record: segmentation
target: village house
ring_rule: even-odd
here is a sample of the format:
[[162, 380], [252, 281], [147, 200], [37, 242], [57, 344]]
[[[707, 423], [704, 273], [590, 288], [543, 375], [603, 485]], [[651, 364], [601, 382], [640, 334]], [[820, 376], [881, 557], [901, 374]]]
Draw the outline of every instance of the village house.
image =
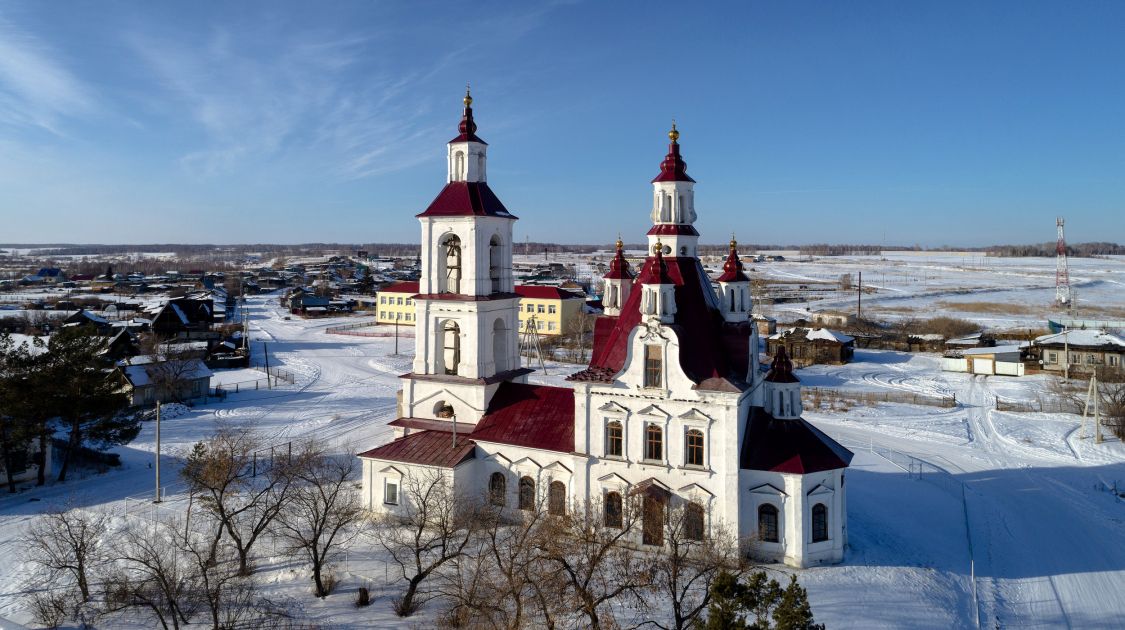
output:
[[422, 275], [414, 300], [415, 354], [412, 372], [404, 375], [394, 441], [362, 452], [362, 501], [370, 511], [395, 514], [414, 507], [402, 486], [413, 476], [434, 471], [462, 497], [484, 497], [513, 517], [544, 504], [547, 514], [563, 516], [577, 502], [596, 510], [606, 527], [619, 527], [625, 501], [639, 506], [642, 524], [630, 541], [640, 547], [665, 545], [664, 528], [670, 509], [683, 511], [686, 535], [700, 540], [719, 527], [727, 527], [748, 545], [751, 555], [800, 567], [841, 561], [847, 541], [845, 472], [853, 454], [802, 418], [801, 387], [782, 346], [765, 376], [758, 366], [759, 335], [750, 320], [750, 287], [733, 241], [717, 288], [713, 288], [698, 257], [694, 183], [680, 154], [679, 133], [673, 125], [668, 152], [654, 181], [647, 255], [636, 274], [629, 268], [620, 245], [604, 281], [603, 314], [594, 322], [594, 352], [588, 367], [568, 377], [565, 386], [530, 385], [517, 349], [520, 303], [512, 272], [513, 225], [516, 220], [486, 183], [486, 143], [478, 137], [468, 95], [459, 133], [448, 145], [448, 183], [419, 218], [422, 236]]
[[844, 364], [850, 362], [854, 355], [854, 337], [823, 328], [794, 327], [774, 334], [767, 338], [767, 354], [774, 357], [780, 348], [784, 348], [796, 367], [804, 367], [816, 364]]
[[142, 406], [160, 403], [178, 402], [187, 403], [204, 398], [209, 394], [210, 380], [213, 374], [200, 358], [182, 360], [154, 361], [149, 357], [140, 356], [129, 359], [127, 363], [117, 368], [122, 384], [122, 390], [129, 396], [130, 406]]
[[1041, 336], [1033, 340], [1032, 347], [1038, 356], [1042, 369], [1049, 372], [1088, 376], [1099, 370], [1121, 370], [1125, 356], [1125, 339], [1118, 335], [1107, 331], [1093, 329], [1083, 330], [1079, 329]]

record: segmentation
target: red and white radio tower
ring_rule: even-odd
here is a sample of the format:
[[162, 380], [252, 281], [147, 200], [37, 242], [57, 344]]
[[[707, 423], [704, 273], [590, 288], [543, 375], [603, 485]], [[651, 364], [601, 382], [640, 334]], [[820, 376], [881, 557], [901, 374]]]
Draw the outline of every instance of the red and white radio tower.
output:
[[1064, 232], [1064, 225], [1065, 221], [1062, 217], [1058, 217], [1056, 222], [1057, 226], [1056, 269], [1056, 303], [1059, 305], [1068, 305], [1071, 301], [1071, 289], [1069, 279], [1067, 256], [1067, 251]]

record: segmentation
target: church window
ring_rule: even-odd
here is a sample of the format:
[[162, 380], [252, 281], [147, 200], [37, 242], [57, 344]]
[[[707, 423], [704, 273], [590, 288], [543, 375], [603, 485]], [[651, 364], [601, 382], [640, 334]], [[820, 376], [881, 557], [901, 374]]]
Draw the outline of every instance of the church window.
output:
[[685, 464], [691, 466], [704, 466], [704, 436], [703, 432], [697, 429], [691, 429], [686, 432], [685, 437]]
[[812, 509], [812, 542], [819, 542], [828, 540], [828, 528], [827, 509], [824, 504], [818, 503]]
[[649, 388], [656, 388], [661, 387], [662, 377], [662, 358], [661, 347], [654, 345], [646, 345], [644, 353], [644, 387]]
[[664, 541], [664, 530], [665, 508], [664, 502], [656, 497], [645, 495], [642, 504], [642, 542], [646, 545], [662, 546]]
[[686, 539], [691, 540], [699, 541], [703, 540], [705, 531], [705, 516], [703, 507], [696, 503], [692, 502], [686, 505], [684, 511], [684, 534]]
[[663, 430], [658, 426], [654, 424], [650, 424], [646, 427], [645, 442], [645, 459], [652, 461], [663, 461]]
[[489, 481], [489, 491], [490, 503], [495, 506], [504, 506], [506, 502], [506, 478], [504, 474], [500, 472], [495, 472], [491, 474]]
[[533, 510], [535, 506], [535, 483], [530, 477], [524, 476], [519, 480], [519, 509], [527, 511]]
[[548, 491], [548, 514], [556, 516], [561, 516], [565, 514], [566, 498], [566, 488], [564, 483], [560, 481], [554, 481], [550, 483]]
[[466, 165], [465, 155], [463, 151], [458, 151], [455, 153], [454, 176], [454, 181], [466, 181], [466, 173], [465, 175]]
[[610, 492], [606, 494], [604, 505], [604, 511], [605, 527], [621, 528], [623, 525], [623, 506], [621, 494], [617, 492]]
[[396, 505], [399, 503], [398, 492], [398, 484], [396, 480], [386, 479], [384, 487], [384, 504], [391, 505]]
[[447, 321], [444, 326], [443, 333], [444, 340], [443, 349], [443, 353], [444, 373], [448, 375], [457, 375], [460, 361], [460, 340], [459, 327], [457, 323], [452, 321]]
[[501, 291], [501, 279], [502, 270], [501, 263], [502, 253], [502, 248], [500, 240], [498, 236], [493, 236], [490, 241], [489, 252], [489, 259], [490, 265], [489, 270], [489, 274], [491, 282], [491, 292], [496, 293]]
[[607, 423], [606, 428], [606, 455], [613, 457], [623, 457], [623, 426], [621, 422], [615, 420]]
[[770, 504], [763, 504], [758, 509], [758, 535], [761, 542], [779, 542], [779, 513], [777, 508]]
[[729, 295], [730, 299], [730, 305], [729, 309], [732, 313], [736, 311], [735, 298], [735, 292], [732, 290]]

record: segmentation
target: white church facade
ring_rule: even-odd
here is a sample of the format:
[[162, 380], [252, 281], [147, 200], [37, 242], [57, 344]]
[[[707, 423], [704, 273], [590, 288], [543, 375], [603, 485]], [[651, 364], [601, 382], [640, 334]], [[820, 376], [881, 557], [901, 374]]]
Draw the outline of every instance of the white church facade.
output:
[[783, 350], [766, 373], [758, 367], [759, 337], [751, 318], [750, 286], [733, 242], [716, 290], [698, 258], [694, 182], [687, 174], [674, 125], [669, 150], [653, 183], [652, 228], [648, 231], [649, 254], [636, 274], [625, 261], [620, 240], [603, 285], [604, 314], [596, 319], [592, 362], [560, 387], [529, 384], [518, 353], [518, 300], [512, 279], [512, 216], [486, 183], [487, 144], [478, 137], [468, 95], [458, 135], [448, 144], [448, 178], [444, 189], [418, 218], [422, 227], [422, 276], [416, 303], [416, 353], [412, 372], [404, 376], [394, 441], [361, 454], [364, 504], [373, 511], [406, 510], [402, 478], [422, 469], [443, 473], [459, 492], [484, 496], [514, 512], [544, 501], [550, 512], [560, 512], [578, 500], [601, 506], [606, 524], [613, 527], [630, 496], [644, 503], [639, 545], [663, 545], [663, 523], [670, 506], [682, 505], [693, 536], [720, 525], [736, 533], [755, 556], [800, 567], [841, 561], [847, 539], [845, 473], [852, 453], [801, 418], [800, 385]]

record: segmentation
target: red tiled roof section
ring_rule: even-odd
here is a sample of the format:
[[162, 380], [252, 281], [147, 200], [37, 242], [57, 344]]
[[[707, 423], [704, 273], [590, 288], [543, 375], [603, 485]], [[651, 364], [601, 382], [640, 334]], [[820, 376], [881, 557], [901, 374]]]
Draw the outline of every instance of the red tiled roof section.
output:
[[[679, 339], [681, 367], [690, 379], [697, 384], [706, 383], [708, 388], [719, 381], [743, 381], [748, 363], [746, 344], [732, 346], [726, 342], [732, 328], [724, 322], [710, 283], [697, 258], [685, 257], [664, 258], [667, 275], [675, 286], [676, 311], [673, 327]], [[593, 354], [589, 368], [569, 377], [575, 381], [608, 380], [622, 369], [628, 352], [628, 339], [633, 329], [641, 323], [640, 303], [642, 291], [635, 285], [619, 316], [599, 318], [595, 324]], [[608, 373], [610, 377], [600, 378]]]
[[850, 463], [853, 453], [803, 419], [787, 420], [776, 419], [759, 407], [753, 407], [751, 411], [741, 451], [740, 464], [741, 469], [801, 474], [846, 468]]
[[419, 281], [405, 281], [391, 284], [384, 287], [377, 292], [405, 293], [417, 294], [419, 290]]
[[574, 451], [574, 391], [569, 388], [556, 387], [504, 382], [498, 388], [490, 403], [487, 411], [470, 435], [471, 439], [550, 451], [569, 453]]
[[691, 235], [698, 236], [699, 233], [695, 227], [689, 224], [672, 224], [664, 223], [662, 224], [655, 224], [646, 234], [650, 236], [681, 235]]
[[473, 458], [475, 453], [475, 444], [464, 436], [459, 434], [454, 445], [453, 433], [443, 431], [424, 431], [411, 434], [379, 447], [359, 454], [359, 457], [447, 468], [455, 467], [462, 462]]
[[552, 286], [532, 285], [519, 285], [515, 287], [515, 291], [518, 296], [535, 299], [585, 299], [583, 295], [557, 287]]
[[424, 212], [416, 216], [491, 216], [516, 219], [506, 208], [485, 182], [462, 182], [458, 181], [448, 183]]

